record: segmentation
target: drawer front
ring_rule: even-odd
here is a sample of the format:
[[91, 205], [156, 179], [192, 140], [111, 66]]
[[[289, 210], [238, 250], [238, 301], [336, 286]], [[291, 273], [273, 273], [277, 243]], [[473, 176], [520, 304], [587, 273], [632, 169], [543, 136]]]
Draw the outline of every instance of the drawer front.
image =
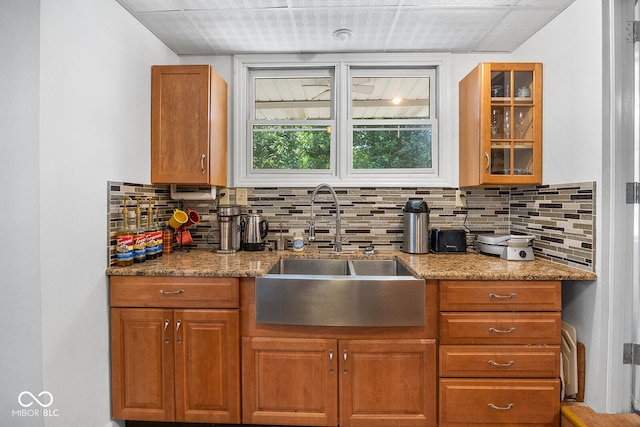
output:
[[560, 423], [560, 384], [558, 379], [540, 380], [513, 380], [509, 379], [495, 380], [476, 380], [440, 379], [440, 393], [439, 426], [446, 426], [498, 425], [549, 426], [557, 427]]
[[561, 281], [440, 281], [440, 311], [561, 311]]
[[446, 312], [440, 314], [440, 344], [537, 344], [560, 345], [561, 327], [561, 316], [560, 312], [546, 313], [493, 313], [489, 312], [479, 313]]
[[239, 308], [239, 286], [237, 278], [211, 278], [189, 277], [166, 277], [110, 276], [110, 307], [147, 307], [206, 308]]
[[487, 377], [548, 378], [558, 378], [560, 374], [560, 348], [556, 346], [458, 346], [450, 346], [442, 345], [440, 349], [439, 368], [441, 377]]

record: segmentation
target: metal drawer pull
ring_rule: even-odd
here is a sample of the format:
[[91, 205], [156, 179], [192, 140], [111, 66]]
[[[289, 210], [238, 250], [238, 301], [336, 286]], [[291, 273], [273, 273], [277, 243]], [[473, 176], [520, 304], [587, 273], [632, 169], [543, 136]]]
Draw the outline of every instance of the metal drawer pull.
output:
[[180, 337], [179, 332], [181, 325], [181, 320], [179, 319], [177, 320], [176, 335], [176, 340], [177, 344], [182, 344], [182, 341]]
[[180, 289], [175, 291], [166, 291], [162, 289], [160, 289], [159, 293], [162, 294], [184, 294], [185, 292], [185, 290], [184, 289]]
[[485, 152], [485, 156], [487, 161], [487, 165], [485, 169], [485, 173], [489, 173], [489, 171], [491, 164], [490, 156], [488, 152]]
[[512, 327], [507, 330], [501, 330], [491, 327], [490, 329], [489, 327], [489, 332], [496, 333], [512, 333], [516, 331], [516, 327]]
[[205, 154], [202, 154], [201, 157], [201, 174], [203, 174], [204, 175], [206, 171], [205, 168]]
[[167, 329], [170, 322], [169, 319], [165, 319], [165, 322], [163, 331], [163, 335], [165, 344], [169, 344], [170, 342], [167, 336]]
[[347, 374], [347, 350], [343, 350], [343, 359], [344, 363], [343, 368], [343, 374]]
[[330, 371], [329, 369], [330, 374], [333, 374], [334, 370], [333, 369], [333, 351], [331, 348], [329, 351], [330, 367]]
[[489, 408], [499, 410], [509, 410], [513, 408], [515, 404], [511, 403], [507, 405], [509, 406], [503, 407], [499, 407], [495, 405], [490, 403], [488, 406]]
[[490, 295], [489, 293], [489, 298], [506, 299], [512, 299], [516, 297], [516, 294], [514, 293], [509, 294], [511, 295], [500, 295], [491, 293]]
[[492, 360], [489, 360], [488, 362], [491, 366], [502, 367], [509, 367], [514, 365], [515, 363], [516, 362], [512, 360], [507, 363], [499, 363]]

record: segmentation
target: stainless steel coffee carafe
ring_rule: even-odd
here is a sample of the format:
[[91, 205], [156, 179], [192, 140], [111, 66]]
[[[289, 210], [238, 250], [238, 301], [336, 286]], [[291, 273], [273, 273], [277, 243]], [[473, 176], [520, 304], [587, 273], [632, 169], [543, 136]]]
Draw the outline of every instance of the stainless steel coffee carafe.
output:
[[220, 247], [216, 252], [223, 253], [233, 253], [238, 251], [241, 247], [241, 214], [240, 207], [235, 205], [224, 205], [218, 207], [218, 220], [220, 228]]
[[404, 217], [403, 252], [418, 254], [429, 253], [430, 249], [429, 240], [429, 210], [426, 202], [422, 200], [410, 200], [406, 202], [404, 210]]

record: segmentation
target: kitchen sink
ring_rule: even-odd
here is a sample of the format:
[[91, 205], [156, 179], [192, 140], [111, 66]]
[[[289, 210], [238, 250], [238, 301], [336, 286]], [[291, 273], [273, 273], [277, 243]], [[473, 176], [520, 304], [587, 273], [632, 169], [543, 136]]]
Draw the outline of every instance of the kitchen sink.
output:
[[259, 323], [297, 325], [336, 326], [424, 326], [425, 292], [425, 280], [414, 276], [399, 260], [325, 259], [305, 259], [283, 258], [266, 275], [256, 278], [256, 320]]
[[279, 260], [269, 272], [268, 274], [294, 274], [317, 275], [348, 275], [350, 271], [349, 268], [349, 261], [336, 259], [308, 259], [284, 258]]

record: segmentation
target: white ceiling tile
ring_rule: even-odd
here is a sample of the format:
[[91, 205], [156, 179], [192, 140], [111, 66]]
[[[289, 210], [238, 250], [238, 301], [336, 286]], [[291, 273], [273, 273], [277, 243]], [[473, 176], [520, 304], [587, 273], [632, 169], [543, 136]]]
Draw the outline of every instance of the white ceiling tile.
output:
[[[387, 52], [400, 51], [498, 52], [511, 52], [571, 4], [575, 0], [116, 0], [179, 55], [195, 55], [247, 53], [347, 52], [354, 51]], [[331, 35], [339, 28], [349, 28], [354, 34], [348, 41], [342, 42]]]

